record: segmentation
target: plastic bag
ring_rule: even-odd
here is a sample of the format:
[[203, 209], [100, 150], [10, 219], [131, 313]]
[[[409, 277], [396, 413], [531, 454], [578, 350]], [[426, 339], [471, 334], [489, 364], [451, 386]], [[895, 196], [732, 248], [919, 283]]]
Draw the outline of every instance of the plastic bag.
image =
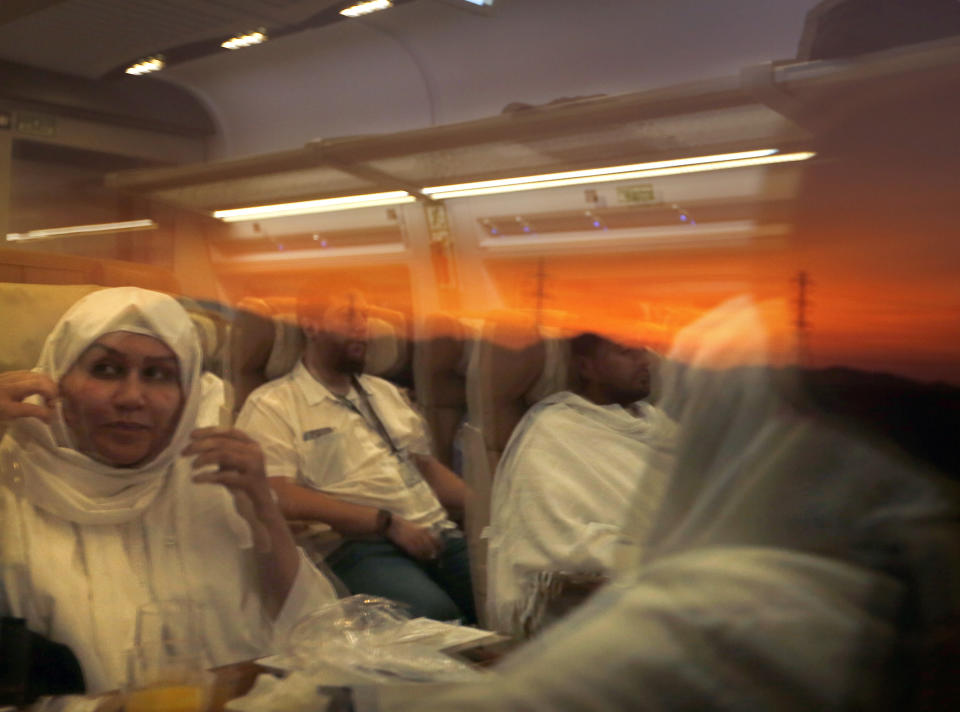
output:
[[482, 672], [439, 651], [447, 645], [443, 634], [445, 630], [457, 631], [460, 627], [426, 619], [412, 619], [403, 605], [385, 598], [360, 594], [341, 599], [320, 609], [301, 620], [294, 628], [289, 639], [289, 653], [297, 669], [316, 673], [323, 672], [325, 677], [335, 676], [338, 669], [348, 679], [360, 678], [372, 682], [447, 682], [476, 679]]

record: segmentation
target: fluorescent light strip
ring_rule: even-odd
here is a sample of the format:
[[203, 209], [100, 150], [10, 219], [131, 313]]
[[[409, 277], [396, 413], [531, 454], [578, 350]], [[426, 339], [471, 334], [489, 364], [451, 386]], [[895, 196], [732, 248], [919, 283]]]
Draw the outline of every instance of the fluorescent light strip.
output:
[[359, 2], [349, 7], [340, 10], [339, 14], [349, 17], [355, 17], [390, 8], [392, 4], [391, 0], [369, 0], [365, 2]]
[[423, 193], [436, 200], [497, 194], [614, 181], [629, 180], [661, 176], [674, 175], [807, 160], [815, 155], [812, 151], [797, 153], [770, 155], [741, 159], [699, 163], [659, 168], [649, 168], [624, 172], [607, 169], [597, 169], [608, 172], [598, 174], [586, 172], [581, 176], [565, 178], [554, 178], [550, 177], [564, 174], [549, 174], [542, 176], [532, 176], [519, 179], [506, 179], [502, 182], [485, 181], [486, 187], [468, 187], [475, 184], [465, 184], [461, 189], [457, 186], [442, 186], [423, 188]]
[[370, 207], [393, 205], [412, 202], [417, 199], [406, 191], [391, 191], [388, 192], [278, 204], [221, 210], [215, 211], [213, 216], [227, 222], [233, 222], [327, 212]]
[[70, 236], [114, 233], [118, 232], [153, 229], [158, 227], [157, 223], [151, 219], [140, 219], [136, 220], [110, 223], [93, 224], [55, 228], [31, 230], [26, 233], [10, 233], [5, 236], [8, 241], [18, 241], [38, 239], [46, 239]]
[[233, 50], [250, 46], [262, 43], [268, 39], [263, 29], [258, 31], [236, 36], [221, 43], [221, 47], [229, 50]]
[[342, 261], [352, 262], [361, 256], [367, 260], [380, 258], [389, 261], [395, 260], [397, 255], [405, 255], [408, 251], [406, 245], [398, 243], [351, 246], [274, 251], [263, 253], [245, 254], [228, 257], [220, 257], [221, 260], [228, 260], [232, 263], [248, 263], [261, 264], [267, 262], [294, 262], [304, 259], [328, 260], [333, 262]]
[[593, 248], [601, 244], [621, 244], [628, 243], [640, 246], [647, 242], [656, 244], [666, 239], [673, 245], [681, 242], [696, 243], [706, 240], [731, 239], [739, 242], [751, 237], [783, 234], [787, 229], [782, 225], [770, 225], [758, 226], [755, 220], [723, 221], [694, 225], [679, 224], [668, 226], [663, 225], [637, 228], [622, 228], [600, 231], [582, 231], [566, 234], [552, 234], [487, 237], [480, 240], [480, 247], [494, 251], [517, 251], [530, 248], [537, 249], [544, 246], [578, 248], [588, 247]]
[[[813, 152], [778, 154], [776, 149], [759, 150], [582, 170], [423, 188], [422, 193], [435, 200], [550, 188], [610, 181], [628, 180], [806, 160], [814, 156]], [[408, 203], [417, 200], [406, 191], [388, 192], [214, 211], [213, 216], [227, 222], [233, 222]]]

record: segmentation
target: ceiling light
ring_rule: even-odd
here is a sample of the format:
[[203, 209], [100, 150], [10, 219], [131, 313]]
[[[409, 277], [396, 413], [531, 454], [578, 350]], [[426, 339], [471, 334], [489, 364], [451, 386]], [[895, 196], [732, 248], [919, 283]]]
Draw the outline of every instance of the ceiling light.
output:
[[406, 191], [391, 191], [379, 193], [278, 204], [220, 210], [213, 212], [213, 216], [227, 222], [233, 222], [346, 210], [360, 208], [393, 205], [412, 202], [417, 199]]
[[235, 36], [221, 43], [221, 47], [231, 50], [242, 48], [262, 43], [268, 39], [265, 30], [261, 28], [257, 31]]
[[603, 182], [653, 177], [804, 160], [816, 155], [811, 152], [778, 154], [776, 149], [764, 149], [752, 151], [713, 155], [564, 172], [423, 188], [422, 192], [434, 199], [475, 196]]
[[350, 6], [339, 11], [340, 14], [349, 17], [355, 17], [390, 8], [392, 4], [391, 0], [367, 0], [362, 2], [358, 2]]
[[161, 55], [157, 55], [143, 60], [137, 63], [132, 65], [125, 70], [126, 74], [139, 75], [157, 71], [164, 68], [165, 62]]
[[46, 239], [70, 236], [115, 233], [119, 232], [154, 229], [158, 227], [157, 223], [151, 219], [139, 219], [136, 220], [108, 223], [81, 225], [55, 228], [31, 230], [26, 233], [8, 233], [5, 238], [9, 241], [19, 241], [39, 239]]

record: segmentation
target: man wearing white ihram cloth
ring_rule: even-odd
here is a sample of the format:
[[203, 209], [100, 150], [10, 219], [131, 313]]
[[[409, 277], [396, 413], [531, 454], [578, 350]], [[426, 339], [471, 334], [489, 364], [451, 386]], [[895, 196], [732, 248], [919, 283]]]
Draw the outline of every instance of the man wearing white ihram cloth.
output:
[[609, 575], [616, 567], [618, 548], [633, 545], [623, 532], [631, 503], [638, 502], [646, 512], [631, 511], [634, 518], [650, 523], [662, 498], [673, 459], [675, 424], [664, 412], [644, 400], [650, 394], [652, 355], [645, 349], [624, 346], [590, 332], [571, 340], [572, 365], [578, 381], [577, 392], [565, 391], [549, 396], [531, 408], [515, 429], [499, 464], [492, 492], [487, 602], [488, 624], [500, 632], [515, 635], [529, 635], [538, 625], [541, 590], [553, 573]]
[[877, 446], [832, 421], [792, 406], [769, 368], [733, 368], [765, 361], [767, 342], [757, 308], [748, 300], [732, 300], [679, 333], [670, 360], [683, 363], [663, 383], [663, 408], [677, 415], [679, 440], [670, 485], [640, 560], [578, 610], [496, 664], [499, 677], [434, 695], [413, 705], [381, 696], [379, 710], [394, 712], [610, 712], [678, 710], [755, 711], [953, 709], [956, 701], [956, 622], [960, 617], [960, 511], [955, 484], [882, 444]]

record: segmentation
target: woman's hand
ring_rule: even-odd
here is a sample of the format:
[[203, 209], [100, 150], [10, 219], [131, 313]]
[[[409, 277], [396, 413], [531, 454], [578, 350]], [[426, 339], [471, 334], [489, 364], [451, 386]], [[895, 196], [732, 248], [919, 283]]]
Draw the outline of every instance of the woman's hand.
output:
[[[57, 386], [47, 375], [28, 371], [13, 371], [0, 374], [0, 426], [4, 426], [14, 419], [25, 417], [35, 417], [49, 423], [54, 413], [53, 406], [59, 395]], [[24, 403], [23, 399], [36, 394], [41, 395], [45, 401], [43, 405]]]
[[394, 515], [386, 532], [387, 538], [411, 557], [427, 561], [436, 559], [441, 549], [441, 541], [432, 534], [428, 528], [418, 526], [400, 517]]
[[193, 478], [194, 482], [217, 484], [227, 487], [233, 496], [237, 511], [250, 525], [257, 554], [259, 576], [267, 611], [275, 618], [281, 610], [298, 573], [301, 558], [282, 512], [276, 503], [266, 477], [264, 456], [259, 444], [240, 429], [222, 427], [207, 427], [191, 432], [192, 443], [183, 451], [183, 455], [197, 455], [192, 466], [198, 471]]
[[183, 455], [196, 455], [192, 468], [199, 471], [192, 479], [197, 483], [220, 484], [228, 488], [233, 496], [238, 513], [249, 523], [257, 550], [264, 554], [272, 549], [272, 538], [269, 532], [268, 522], [283, 517], [274, 501], [266, 478], [263, 454], [259, 444], [242, 431], [234, 428], [209, 427], [196, 430], [191, 433], [192, 443], [183, 451]]

